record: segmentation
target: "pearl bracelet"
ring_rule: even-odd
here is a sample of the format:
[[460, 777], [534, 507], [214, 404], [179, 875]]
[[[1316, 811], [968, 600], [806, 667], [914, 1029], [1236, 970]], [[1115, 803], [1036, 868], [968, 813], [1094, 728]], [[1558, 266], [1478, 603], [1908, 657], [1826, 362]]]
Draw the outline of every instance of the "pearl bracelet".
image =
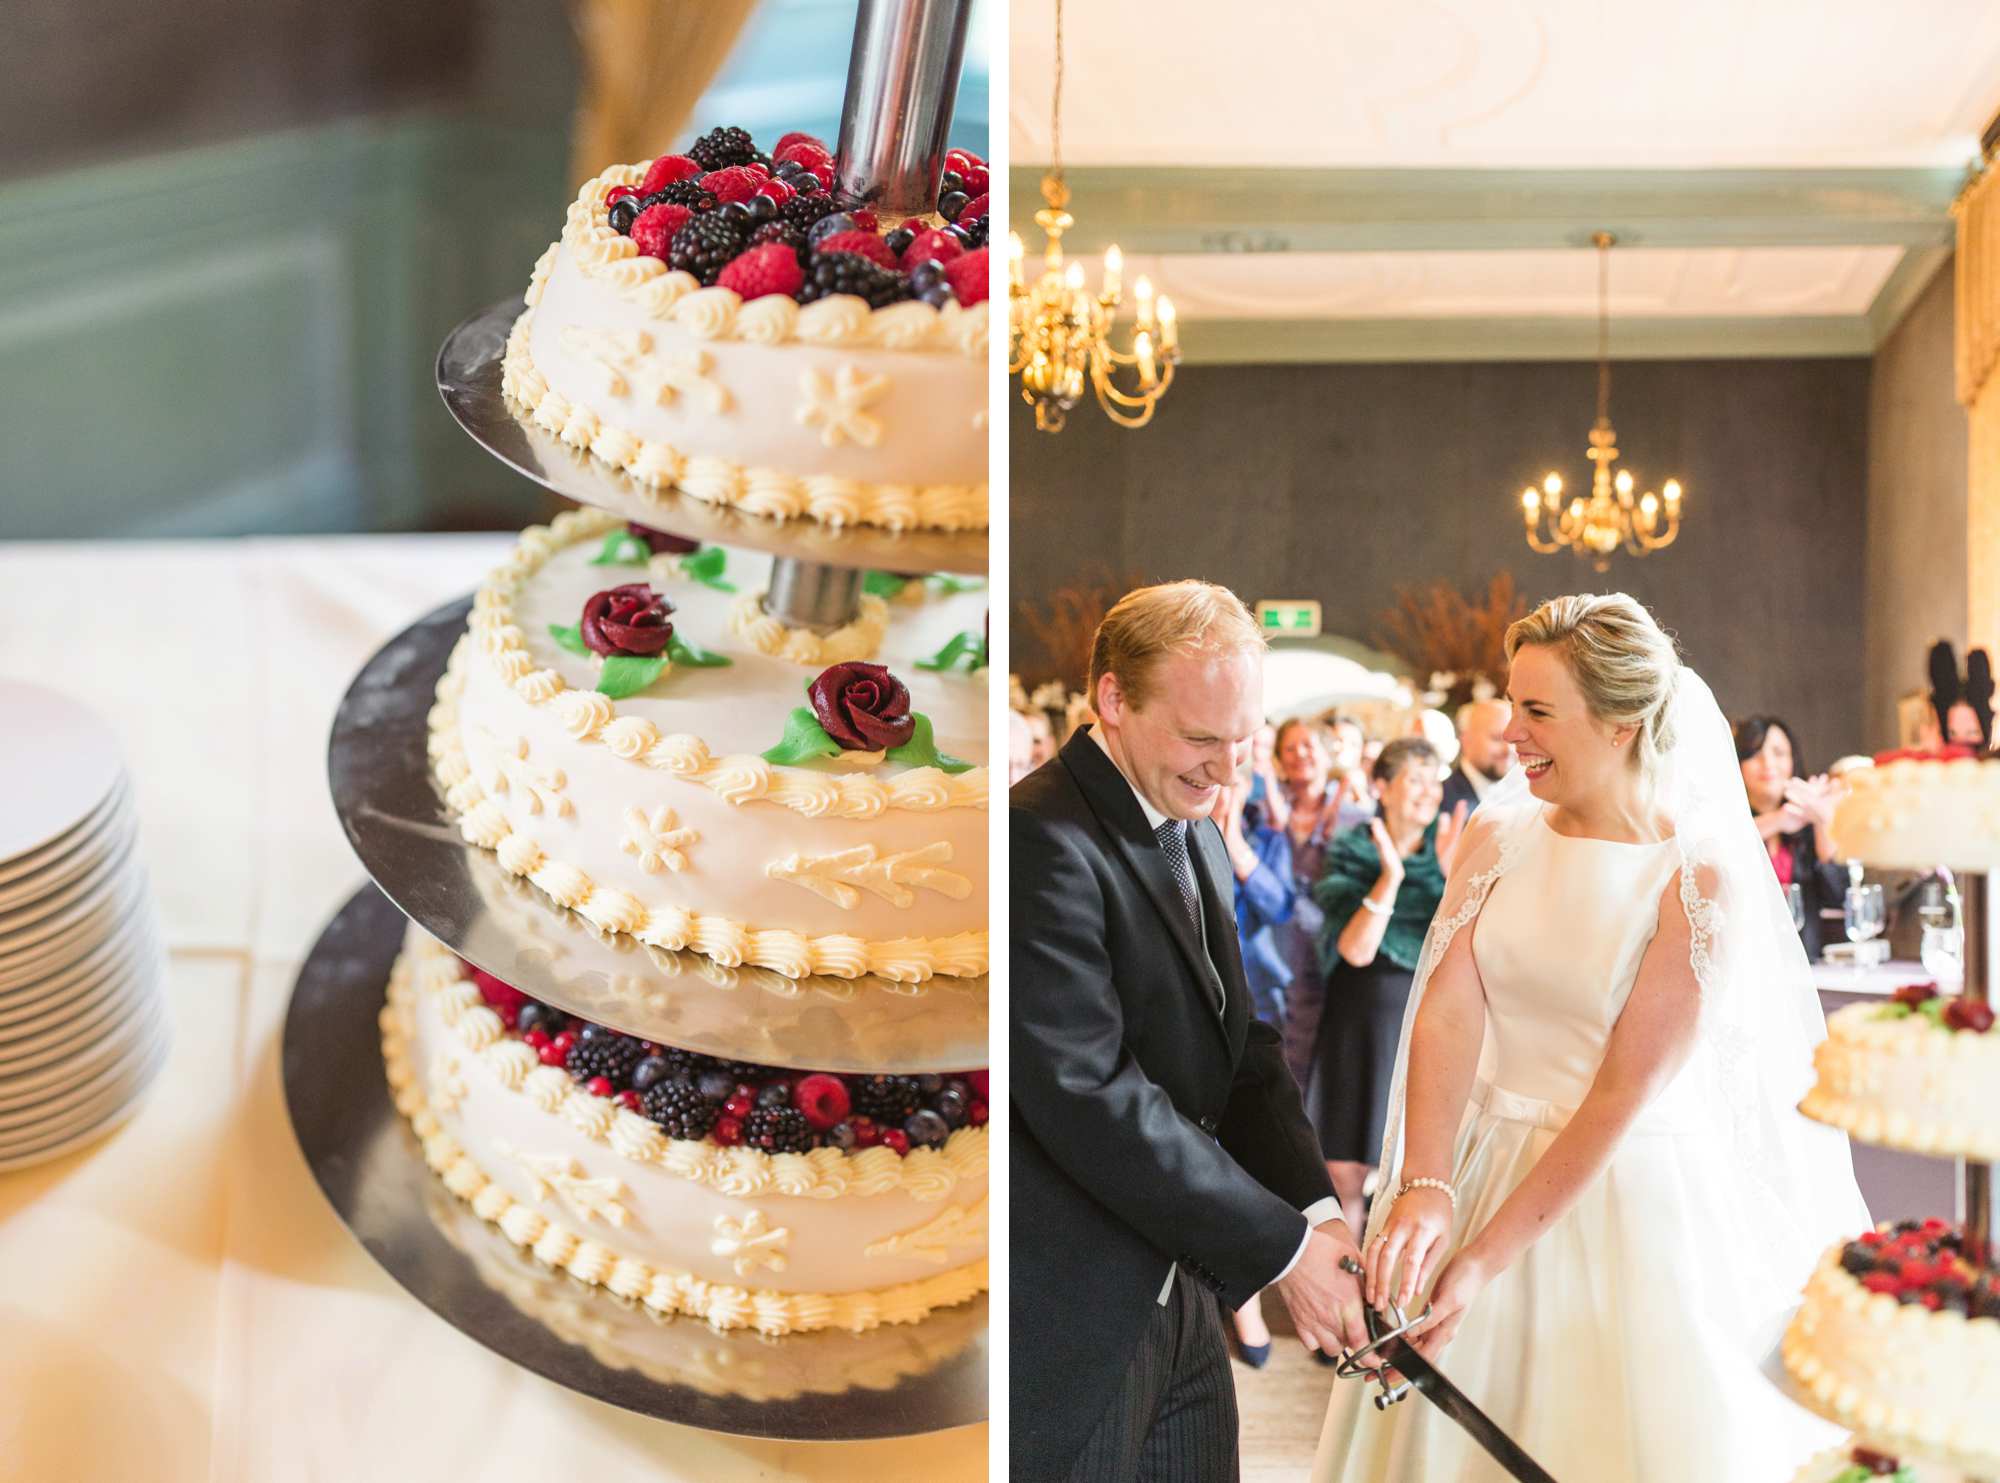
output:
[[1456, 1197], [1454, 1187], [1446, 1181], [1425, 1177], [1407, 1180], [1397, 1192], [1397, 1199], [1416, 1189], [1425, 1188], [1437, 1190], [1445, 1194], [1450, 1204], [1454, 1215], [1456, 1210]]
[[1393, 901], [1386, 903], [1379, 903], [1370, 896], [1364, 894], [1360, 903], [1363, 908], [1377, 915], [1386, 916], [1392, 914], [1394, 907]]

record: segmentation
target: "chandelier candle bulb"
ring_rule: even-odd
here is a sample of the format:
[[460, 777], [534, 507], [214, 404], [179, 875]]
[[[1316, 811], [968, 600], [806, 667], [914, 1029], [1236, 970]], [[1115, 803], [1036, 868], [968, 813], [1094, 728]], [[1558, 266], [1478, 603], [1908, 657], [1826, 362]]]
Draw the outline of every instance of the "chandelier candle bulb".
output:
[[1138, 329], [1143, 332], [1150, 332], [1154, 326], [1154, 318], [1153, 287], [1148, 277], [1142, 275], [1136, 280], [1135, 289]]
[[1158, 299], [1158, 311], [1161, 334], [1161, 342], [1163, 351], [1170, 353], [1177, 349], [1177, 324], [1176, 313], [1170, 299], [1163, 295]]
[[1102, 300], [1108, 308], [1114, 306], [1120, 301], [1122, 284], [1122, 254], [1117, 244], [1112, 244], [1105, 252]]
[[1142, 384], [1150, 388], [1156, 380], [1151, 336], [1142, 329], [1135, 337], [1135, 348]]

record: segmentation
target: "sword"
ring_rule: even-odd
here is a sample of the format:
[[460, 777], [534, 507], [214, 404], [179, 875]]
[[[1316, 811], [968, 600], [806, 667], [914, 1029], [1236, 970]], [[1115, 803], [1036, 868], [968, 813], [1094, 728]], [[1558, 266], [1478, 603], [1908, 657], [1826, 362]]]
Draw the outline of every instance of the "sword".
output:
[[[1405, 1399], [1413, 1389], [1423, 1394], [1486, 1451], [1512, 1477], [1527, 1483], [1556, 1483], [1555, 1479], [1402, 1336], [1430, 1315], [1430, 1305], [1414, 1317], [1406, 1318], [1399, 1306], [1391, 1303], [1386, 1314], [1368, 1308], [1364, 1315], [1370, 1342], [1342, 1354], [1335, 1374], [1342, 1379], [1375, 1379], [1382, 1388], [1372, 1399], [1380, 1411]], [[1351, 1256], [1341, 1258], [1341, 1269], [1357, 1277], [1364, 1275], [1362, 1266]], [[1392, 1385], [1383, 1367], [1393, 1367], [1404, 1379]]]

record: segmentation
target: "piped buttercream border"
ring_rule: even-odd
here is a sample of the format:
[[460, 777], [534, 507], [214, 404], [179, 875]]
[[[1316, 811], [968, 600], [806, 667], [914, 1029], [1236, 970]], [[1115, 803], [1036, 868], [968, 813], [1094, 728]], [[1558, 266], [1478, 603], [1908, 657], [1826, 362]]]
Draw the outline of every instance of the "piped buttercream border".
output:
[[592, 408], [574, 402], [549, 385], [534, 364], [528, 343], [532, 307], [517, 320], [509, 335], [502, 363], [502, 391], [523, 415], [572, 447], [578, 448], [631, 475], [640, 495], [671, 487], [702, 501], [776, 519], [810, 517], [828, 525], [863, 524], [889, 529], [984, 530], [989, 525], [985, 485], [904, 485], [878, 484], [831, 475], [801, 475], [765, 468], [747, 467], [719, 457], [686, 455], [666, 442], [648, 439], [604, 421]]
[[552, 1221], [496, 1184], [445, 1130], [431, 1109], [409, 1059], [411, 987], [406, 963], [399, 958], [379, 1020], [385, 1068], [394, 1103], [418, 1135], [427, 1162], [452, 1192], [513, 1241], [550, 1265], [664, 1314], [687, 1313], [724, 1329], [749, 1327], [772, 1336], [834, 1327], [860, 1333], [883, 1324], [916, 1322], [935, 1309], [965, 1302], [987, 1288], [987, 1264], [984, 1259], [917, 1282], [881, 1289], [829, 1294], [791, 1293], [713, 1283], [684, 1271], [651, 1265]]

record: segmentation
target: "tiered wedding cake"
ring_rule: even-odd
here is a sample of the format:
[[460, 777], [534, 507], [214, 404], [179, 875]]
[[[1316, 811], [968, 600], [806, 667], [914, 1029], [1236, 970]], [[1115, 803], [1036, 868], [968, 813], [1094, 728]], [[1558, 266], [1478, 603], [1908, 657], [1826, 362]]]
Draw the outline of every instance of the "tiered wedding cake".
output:
[[985, 164], [954, 151], [935, 215], [892, 224], [834, 206], [832, 163], [820, 141], [788, 134], [767, 159], [741, 130], [717, 129], [680, 155], [608, 170], [582, 187], [560, 238], [539, 261], [504, 359], [505, 390], [539, 425], [631, 474], [642, 488], [665, 487], [762, 515], [952, 530], [985, 529], [988, 306]]
[[[1811, 1279], [1781, 1348], [1785, 1365], [1823, 1411], [1852, 1425], [1874, 1444], [1953, 1457], [2000, 1457], [2000, 1410], [1995, 1407], [1994, 1378], [2000, 1375], [2000, 1274], [1988, 1253], [1970, 1252], [1962, 1229], [1937, 1218], [1869, 1231], [1828, 1251]], [[1982, 1159], [2000, 1152], [2000, 1039], [1984, 997], [1940, 995], [1933, 984], [1911, 984], [1885, 1002], [1852, 1005], [1829, 1017], [1829, 1038], [1816, 1050], [1816, 1081], [1800, 1110], [1869, 1142], [1938, 1156]], [[2000, 765], [1971, 758], [1891, 754], [1848, 776], [1849, 791], [1835, 815], [1833, 833], [1845, 856], [1880, 866], [1990, 873], [2000, 860]]]
[[[756, 558], [586, 509], [530, 529], [480, 589], [431, 711], [430, 758], [464, 838], [602, 932], [843, 993], [983, 975], [988, 967], [985, 598], [957, 583], [877, 573], [852, 622], [830, 634], [788, 626], [764, 609]], [[725, 1061], [585, 1022], [466, 965], [414, 927], [394, 970], [382, 1030], [391, 1086], [445, 1184], [510, 1239], [577, 1277], [654, 1308], [775, 1334], [909, 1322], [985, 1289], [987, 1224], [986, 1075], [854, 1076]], [[739, 129], [716, 129], [682, 155], [609, 172], [587, 186], [535, 277], [506, 353], [505, 388], [517, 411], [654, 486], [770, 516], [901, 527], [984, 528], [985, 165], [955, 153], [936, 216], [897, 225], [833, 208], [831, 163], [819, 141], [791, 134], [766, 158]]]

